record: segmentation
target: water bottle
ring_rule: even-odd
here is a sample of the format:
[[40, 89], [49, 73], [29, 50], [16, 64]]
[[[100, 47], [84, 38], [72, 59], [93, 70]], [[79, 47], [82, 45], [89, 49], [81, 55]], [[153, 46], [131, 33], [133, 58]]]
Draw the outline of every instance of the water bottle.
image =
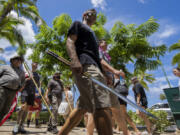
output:
[[123, 85], [125, 84], [125, 81], [123, 77], [121, 75], [120, 78], [120, 84]]

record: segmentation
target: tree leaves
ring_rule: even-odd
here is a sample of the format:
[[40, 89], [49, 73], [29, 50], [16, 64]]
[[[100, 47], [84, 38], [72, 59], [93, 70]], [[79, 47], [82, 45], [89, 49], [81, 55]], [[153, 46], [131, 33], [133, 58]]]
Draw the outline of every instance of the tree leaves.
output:
[[[115, 68], [119, 69], [120, 67], [128, 74], [127, 79], [128, 80], [134, 75], [138, 76], [140, 80], [143, 78], [142, 82], [143, 86], [147, 89], [148, 89], [147, 85], [143, 80], [146, 80], [152, 83], [153, 79], [153, 77], [152, 76], [150, 81], [150, 78], [145, 78], [141, 72], [145, 73], [148, 70], [153, 70], [157, 69], [160, 64], [159, 59], [160, 56], [164, 56], [165, 53], [167, 49], [165, 45], [157, 46], [153, 46], [148, 42], [147, 38], [157, 31], [159, 27], [159, 25], [153, 17], [152, 16], [149, 20], [142, 24], [138, 26], [134, 24], [125, 25], [121, 22], [120, 21], [116, 22], [111, 30], [112, 43], [112, 47], [113, 46], [109, 52], [112, 59], [111, 63]], [[134, 72], [131, 73], [127, 70], [126, 65], [128, 64], [132, 64]]]
[[178, 52], [174, 57], [173, 55], [172, 61], [172, 65], [178, 64], [179, 68], [180, 66], [180, 52], [179, 54], [180, 46], [180, 40], [179, 42], [174, 44], [170, 46], [169, 50], [170, 52], [173, 51], [178, 51]]

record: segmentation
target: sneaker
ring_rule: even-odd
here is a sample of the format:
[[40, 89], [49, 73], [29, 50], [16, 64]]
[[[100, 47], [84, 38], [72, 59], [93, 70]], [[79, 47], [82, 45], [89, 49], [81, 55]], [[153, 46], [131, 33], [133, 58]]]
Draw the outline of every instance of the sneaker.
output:
[[51, 132], [51, 133], [56, 134], [58, 133], [57, 127], [53, 127], [52, 131]]
[[48, 126], [47, 129], [47, 131], [51, 132], [53, 129], [53, 127], [52, 126]]
[[27, 120], [27, 126], [29, 129], [30, 121], [30, 120]]
[[24, 134], [28, 133], [27, 132], [22, 125], [21, 127], [20, 125], [19, 132], [19, 133]]
[[19, 133], [19, 125], [15, 125], [12, 132], [14, 134], [12, 135], [17, 135], [15, 134]]

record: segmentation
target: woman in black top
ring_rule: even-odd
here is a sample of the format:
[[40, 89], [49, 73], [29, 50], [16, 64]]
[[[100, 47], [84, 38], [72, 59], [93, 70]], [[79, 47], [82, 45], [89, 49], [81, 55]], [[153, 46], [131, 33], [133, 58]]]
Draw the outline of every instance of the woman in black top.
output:
[[[143, 87], [139, 82], [137, 78], [138, 77], [133, 77], [131, 80], [131, 81], [133, 85], [133, 90], [135, 98], [135, 100], [137, 104], [138, 105], [145, 109], [146, 109], [148, 104], [145, 92]], [[148, 134], [150, 135], [154, 132], [153, 131], [155, 128], [153, 125], [144, 113], [139, 111], [138, 109], [136, 112], [144, 121], [147, 127]]]
[[[119, 98], [118, 98], [120, 105], [120, 116], [124, 118], [125, 118], [125, 119], [128, 123], [134, 130], [136, 134], [137, 135], [141, 135], [140, 131], [138, 130], [136, 126], [132, 120], [129, 116], [127, 112], [127, 103], [121, 99]], [[117, 76], [115, 76], [114, 87], [115, 91], [124, 96], [125, 97], [129, 96], [128, 95], [128, 86], [127, 86], [125, 81], [124, 78], [120, 77], [120, 78]], [[126, 126], [128, 126], [124, 124], [127, 124], [122, 122], [121, 124], [123, 124], [124, 126], [122, 127]], [[121, 128], [119, 125], [118, 128]]]

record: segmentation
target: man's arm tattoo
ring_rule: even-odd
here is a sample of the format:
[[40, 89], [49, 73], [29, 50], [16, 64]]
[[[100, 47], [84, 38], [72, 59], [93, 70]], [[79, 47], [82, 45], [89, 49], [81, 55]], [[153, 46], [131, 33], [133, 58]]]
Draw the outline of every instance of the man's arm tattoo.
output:
[[68, 37], [66, 45], [66, 48], [69, 56], [72, 61], [78, 60], [78, 57], [76, 51], [75, 45], [76, 37], [72, 36], [70, 37]]

